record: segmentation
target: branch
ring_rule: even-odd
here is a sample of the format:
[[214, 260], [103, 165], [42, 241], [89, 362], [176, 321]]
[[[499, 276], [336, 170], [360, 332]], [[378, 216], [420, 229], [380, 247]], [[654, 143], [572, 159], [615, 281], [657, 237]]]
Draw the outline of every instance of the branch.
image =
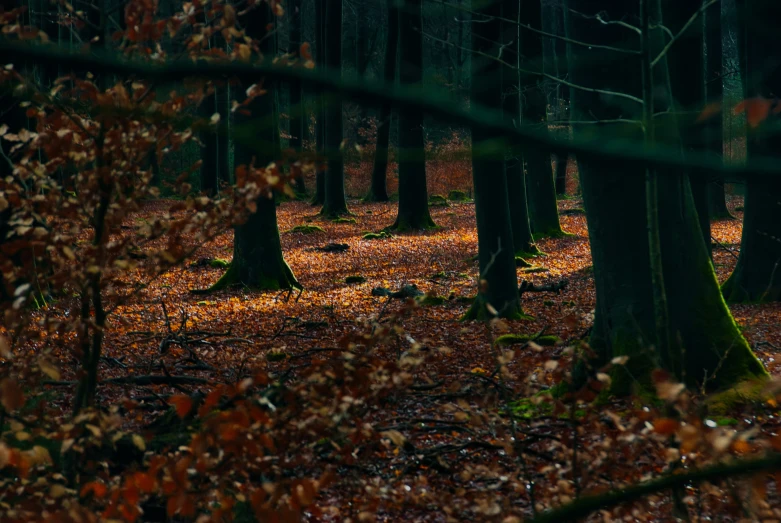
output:
[[626, 502], [632, 501], [660, 491], [672, 488], [685, 486], [690, 483], [697, 483], [722, 480], [728, 477], [744, 476], [766, 471], [773, 471], [781, 469], [781, 454], [774, 453], [764, 458], [739, 461], [727, 464], [719, 464], [684, 473], [670, 475], [654, 480], [627, 487], [623, 489], [593, 496], [585, 497], [559, 508], [546, 512], [530, 521], [530, 523], [553, 523], [563, 521], [572, 521], [586, 516], [597, 510], [604, 510]]
[[677, 148], [664, 145], [645, 147], [634, 142], [622, 140], [586, 139], [562, 139], [547, 133], [521, 127], [517, 128], [502, 118], [499, 112], [475, 104], [465, 110], [439, 93], [411, 86], [395, 86], [376, 81], [343, 79], [339, 74], [321, 70], [316, 71], [283, 65], [264, 63], [253, 65], [238, 63], [207, 64], [186, 62], [174, 63], [164, 66], [155, 66], [136, 60], [124, 60], [108, 53], [99, 57], [54, 49], [49, 46], [20, 44], [0, 39], [0, 54], [34, 62], [56, 64], [68, 67], [97, 68], [105, 73], [135, 75], [162, 82], [179, 81], [188, 77], [226, 78], [233, 77], [241, 81], [252, 83], [269, 76], [282, 80], [298, 80], [334, 93], [343, 98], [373, 106], [389, 103], [421, 111], [456, 125], [477, 126], [502, 134], [509, 141], [522, 144], [525, 149], [537, 148], [567, 152], [585, 160], [597, 160], [640, 164], [660, 169], [660, 174], [691, 170], [689, 176], [719, 175], [730, 179], [781, 176], [781, 168], [776, 159], [768, 157], [756, 157], [741, 165], [724, 164], [721, 159], [704, 152], [689, 152], [685, 161]]
[[710, 1], [702, 5], [690, 18], [676, 35], [671, 38], [671, 39], [659, 53], [651, 62], [651, 67], [656, 66], [659, 61], [665, 56], [672, 47], [682, 36], [697, 19], [705, 11], [710, 7], [721, 2], [721, 0], [710, 0]]
[[519, 297], [521, 297], [524, 292], [554, 292], [558, 294], [561, 290], [565, 289], [568, 283], [568, 280], [564, 279], [560, 281], [541, 285], [537, 285], [532, 282], [530, 282], [523, 280], [518, 290]]

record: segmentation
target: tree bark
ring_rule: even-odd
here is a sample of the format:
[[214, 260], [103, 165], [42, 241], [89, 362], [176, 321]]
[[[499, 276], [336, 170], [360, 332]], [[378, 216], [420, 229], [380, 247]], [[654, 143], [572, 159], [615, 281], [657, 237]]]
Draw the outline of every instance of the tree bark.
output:
[[[420, 230], [436, 227], [429, 214], [426, 180], [425, 147], [423, 129], [423, 112], [404, 107], [399, 110], [399, 194], [398, 215], [391, 229], [400, 231], [409, 230]], [[400, 47], [399, 80], [402, 85], [422, 85], [423, 44], [422, 35], [422, 0], [405, 0], [402, 9], [398, 10]]]
[[[343, 122], [342, 103], [340, 99], [333, 97], [326, 97], [325, 104], [325, 148], [328, 155], [328, 164], [325, 176], [325, 199], [321, 212], [323, 216], [331, 218], [349, 213], [346, 201], [344, 185], [344, 165], [341, 153], [343, 137]], [[342, 0], [331, 0], [326, 3], [325, 16], [325, 63], [329, 70], [341, 72], [342, 50]]]
[[[629, 393], [635, 386], [650, 387], [650, 371], [658, 366], [670, 369], [675, 356], [660, 354], [657, 350], [655, 315], [648, 238], [643, 232], [647, 227], [645, 185], [642, 174], [646, 166], [609, 162], [579, 160], [579, 166], [593, 261], [597, 300], [591, 346], [598, 354], [596, 364], [604, 364], [616, 356], [629, 355], [628, 363], [614, 371], [612, 391], [619, 394]], [[659, 177], [659, 194], [663, 195], [658, 204], [662, 262], [672, 347], [687, 383], [702, 383], [706, 377], [708, 388], [730, 387], [741, 380], [766, 374], [737, 327], [720, 293], [699, 226], [688, 176], [668, 173]], [[638, 96], [641, 92], [641, 69], [639, 58], [572, 45], [570, 50], [576, 58], [571, 63], [589, 63], [589, 69], [572, 68], [572, 82], [589, 87], [622, 91]], [[640, 118], [641, 104], [630, 106], [596, 93], [573, 90], [573, 120], [589, 119]], [[639, 50], [638, 36], [622, 27], [571, 16], [570, 36], [576, 40]], [[600, 0], [598, 10], [611, 20], [630, 19], [638, 14], [638, 3], [624, 0]], [[640, 127], [631, 128], [603, 126], [602, 138], [643, 139]], [[587, 13], [596, 12], [591, 0], [570, 0], [570, 8]], [[581, 136], [588, 136], [594, 126], [574, 125], [574, 131]], [[656, 78], [654, 89], [664, 93], [667, 87]], [[660, 71], [667, 64], [661, 63], [655, 67]]]
[[[315, 120], [315, 149], [319, 159], [316, 164], [315, 173], [316, 182], [315, 191], [311, 202], [312, 206], [322, 206], [325, 202], [325, 172], [322, 166], [324, 162], [325, 150], [325, 107], [323, 94], [320, 89], [314, 88]], [[314, 0], [315, 6], [315, 57], [316, 67], [321, 68], [327, 67], [325, 59], [325, 24], [326, 0]]]
[[[519, 150], [515, 150], [512, 155], [505, 159], [506, 178], [513, 242], [513, 252], [518, 256], [522, 257], [540, 253], [532, 236], [528, 210], [526, 187], [526, 178], [523, 166], [523, 153]], [[504, 95], [503, 107], [504, 117], [515, 125], [520, 125], [521, 119], [520, 78], [518, 72], [510, 67], [503, 66], [502, 75], [502, 83]], [[511, 43], [505, 47], [505, 61], [512, 66], [517, 66], [519, 61], [519, 29], [517, 25], [507, 22], [502, 22], [503, 41]], [[504, 0], [502, 6], [504, 19], [515, 21], [519, 20], [519, 0]]]
[[[234, 255], [229, 269], [208, 291], [216, 291], [235, 285], [242, 285], [257, 290], [271, 290], [297, 288], [301, 287], [283, 257], [276, 216], [276, 205], [273, 197], [260, 196], [256, 202], [257, 211], [250, 216], [246, 223], [236, 226], [234, 230]], [[263, 83], [267, 93], [255, 98], [248, 108], [252, 114], [246, 115], [237, 113], [236, 123], [249, 131], [235, 145], [235, 165], [246, 165], [251, 163], [254, 157], [257, 166], [265, 166], [278, 158], [280, 147], [278, 116], [276, 112], [275, 93], [277, 81]], [[265, 38], [267, 27], [274, 19], [268, 3], [260, 2], [244, 16], [243, 24], [247, 35], [260, 42], [260, 50], [267, 61], [273, 58], [275, 50], [275, 38]], [[251, 146], [250, 136], [259, 140], [255, 147]], [[238, 93], [243, 93], [244, 89], [238, 89]]]
[[[705, 89], [708, 104], [723, 104], [723, 51], [721, 15], [721, 3], [708, 9], [705, 15], [705, 26], [706, 54]], [[709, 207], [711, 219], [730, 219], [734, 218], [727, 208], [724, 181], [723, 177], [709, 183], [708, 191]], [[708, 149], [715, 155], [723, 159], [723, 119], [721, 113], [708, 122], [706, 130]]]
[[[387, 192], [387, 175], [389, 152], [389, 140], [393, 109], [390, 103], [382, 106], [379, 118], [373, 168], [369, 192], [363, 200], [367, 201], [384, 202], [389, 200]], [[384, 68], [384, 81], [388, 84], [395, 83], [399, 32], [399, 19], [395, 4], [396, 0], [386, 0], [388, 21]]]
[[[740, 256], [733, 273], [723, 285], [724, 296], [730, 302], [761, 302], [781, 300], [781, 222], [779, 218], [779, 203], [781, 199], [781, 180], [773, 178], [749, 178], [746, 183], [745, 207]], [[746, 99], [759, 98], [772, 99], [781, 92], [781, 44], [775, 30], [766, 23], [781, 15], [781, 4], [773, 0], [745, 0], [738, 3], [740, 24], [739, 33], [742, 42], [741, 57], [741, 67], [744, 73]], [[771, 116], [768, 120], [749, 130], [747, 142], [748, 156], [778, 156], [781, 149], [781, 133], [773, 127], [778, 118]]]
[[[518, 289], [504, 158], [506, 152], [499, 134], [480, 127], [472, 127], [472, 161], [478, 241], [478, 253], [481, 283], [480, 293], [464, 319], [484, 319], [493, 317], [492, 309], [504, 318], [517, 318], [522, 317]], [[496, 41], [501, 29], [500, 23], [496, 18], [501, 15], [501, 4], [493, 1], [478, 8], [472, 18], [472, 48], [475, 52], [472, 58], [471, 99], [473, 104], [501, 109], [502, 74], [500, 64], [492, 59], [483, 57], [479, 53], [497, 57], [499, 46]]]
[[[536, 238], [547, 236], [557, 237], [563, 234], [559, 221], [555, 189], [549, 151], [529, 149], [524, 154], [529, 215], [532, 230]], [[521, 86], [524, 96], [522, 111], [523, 117], [523, 125], [533, 126], [541, 132], [547, 132], [546, 115], [547, 101], [539, 77], [535, 75], [522, 75]], [[523, 58], [522, 65], [531, 70], [542, 70], [543, 50], [542, 37], [539, 33], [521, 29], [520, 53]], [[532, 0], [524, 3], [520, 11], [520, 23], [541, 31], [542, 22], [541, 0]]]
[[[305, 119], [306, 113], [303, 102], [303, 89], [301, 81], [293, 80], [289, 82], [290, 122], [290, 148], [296, 153], [301, 153], [303, 146], [303, 137], [306, 124]], [[290, 21], [289, 38], [289, 53], [294, 56], [299, 55], [302, 38], [302, 19], [301, 0], [290, 0], [288, 8]], [[306, 195], [306, 187], [303, 175], [295, 179], [295, 191], [301, 195]]]

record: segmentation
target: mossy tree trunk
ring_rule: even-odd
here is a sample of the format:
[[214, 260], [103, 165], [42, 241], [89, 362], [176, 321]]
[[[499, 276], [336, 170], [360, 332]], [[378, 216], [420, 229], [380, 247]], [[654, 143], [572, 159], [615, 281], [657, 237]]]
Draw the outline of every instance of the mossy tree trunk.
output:
[[[425, 148], [423, 126], [423, 112], [403, 107], [399, 111], [399, 156], [398, 160], [399, 178], [399, 192], [398, 215], [391, 229], [398, 230], [418, 230], [427, 229], [435, 226], [429, 212], [426, 179]], [[412, 85], [422, 85], [423, 44], [422, 25], [422, 0], [404, 0], [402, 8], [398, 10], [400, 47], [399, 78], [401, 84]]]
[[[236, 226], [234, 230], [234, 250], [233, 259], [228, 270], [208, 291], [214, 291], [237, 285], [242, 285], [255, 290], [270, 290], [300, 288], [295, 276], [283, 257], [276, 215], [276, 205], [273, 197], [262, 196], [256, 201], [257, 211], [250, 216], [246, 223]], [[259, 167], [267, 165], [278, 158], [280, 147], [278, 117], [276, 113], [275, 90], [278, 86], [276, 81], [263, 83], [267, 93], [255, 98], [248, 108], [251, 114], [237, 113], [236, 124], [247, 129], [243, 140], [237, 140], [235, 147], [235, 162], [237, 166], [250, 164], [255, 158], [255, 165]], [[271, 60], [275, 53], [275, 38], [263, 38], [267, 33], [267, 26], [274, 21], [274, 17], [268, 4], [262, 1], [244, 16], [242, 21], [247, 35], [261, 42], [260, 49], [266, 60]], [[255, 147], [247, 137], [256, 137], [259, 145]], [[244, 89], [237, 89], [237, 93], [244, 93]]]
[[[325, 202], [325, 173], [323, 166], [326, 146], [325, 141], [325, 109], [323, 93], [316, 87], [313, 92], [315, 111], [315, 151], [321, 160], [317, 162], [315, 170], [315, 190], [311, 202], [312, 206], [322, 206]], [[326, 0], [314, 0], [315, 8], [315, 16], [314, 20], [315, 30], [315, 59], [316, 67], [325, 69], [326, 65], [325, 60], [325, 22]]]
[[[297, 80], [291, 80], [289, 84], [290, 122], [290, 148], [298, 154], [303, 150], [303, 139], [306, 123], [305, 119], [306, 113], [303, 102], [303, 87], [301, 82]], [[289, 53], [294, 56], [298, 56], [302, 40], [302, 19], [301, 0], [290, 0], [288, 7], [289, 27]], [[300, 195], [306, 195], [306, 185], [303, 177], [296, 177], [295, 182], [295, 191]]]
[[[635, 384], [650, 386], [650, 371], [656, 367], [670, 368], [677, 364], [688, 383], [701, 383], [705, 378], [711, 388], [728, 387], [741, 380], [766, 374], [737, 327], [721, 295], [700, 229], [688, 177], [669, 173], [659, 176], [659, 217], [663, 278], [668, 306], [668, 326], [672, 342], [669, 355], [657, 352], [655, 312], [647, 226], [644, 166], [603, 161], [593, 158], [579, 158], [582, 190], [587, 216], [597, 294], [596, 316], [590, 345], [599, 354], [597, 364], [603, 364], [615, 356], [626, 355], [630, 357], [627, 365], [616, 370], [613, 383], [613, 393], [628, 394]], [[637, 96], [641, 94], [641, 66], [639, 57], [572, 46], [571, 51], [578, 59], [572, 63], [591, 63], [588, 69], [572, 68], [572, 81], [579, 85], [625, 92]], [[641, 104], [629, 105], [610, 96], [579, 90], [573, 90], [573, 120], [592, 119], [639, 118], [642, 112]], [[605, 26], [597, 21], [571, 16], [569, 33], [573, 39], [618, 47], [638, 49], [640, 45], [637, 35], [618, 25]], [[608, 19], [615, 20], [638, 14], [638, 1], [601, 0], [598, 7]], [[643, 140], [641, 130], [605, 126], [603, 139], [619, 138]], [[595, 8], [591, 0], [570, 0], [570, 7], [576, 11], [593, 12]], [[589, 135], [589, 125], [573, 128], [578, 135]], [[655, 84], [655, 89], [666, 89], [665, 84]], [[656, 68], [667, 67], [662, 61]]]
[[[364, 201], [384, 202], [389, 200], [387, 189], [387, 174], [389, 154], [389, 140], [393, 109], [390, 104], [383, 104], [380, 113], [377, 133], [374, 162], [369, 193], [365, 196]], [[396, 78], [396, 68], [399, 34], [399, 17], [396, 7], [396, 0], [386, 0], [388, 21], [386, 45], [384, 63], [384, 81], [389, 84], [394, 83]]]
[[[743, 227], [739, 259], [732, 274], [723, 286], [724, 295], [728, 301], [737, 302], [754, 301], [781, 301], [781, 212], [781, 180], [774, 178], [749, 178], [746, 183]], [[739, 40], [743, 43], [740, 55], [744, 77], [746, 98], [758, 98], [773, 99], [781, 93], [781, 41], [778, 37], [776, 27], [768, 20], [781, 20], [781, 3], [774, 0], [754, 0], [739, 2]], [[781, 133], [778, 128], [777, 117], [771, 116], [756, 128], [749, 128], [747, 151], [749, 156], [781, 156]]]
[[[721, 15], [721, 4], [717, 4], [707, 10], [705, 14], [705, 39], [706, 53], [705, 88], [707, 103], [712, 104], [723, 104], [723, 51]], [[711, 219], [734, 219], [726, 206], [726, 195], [723, 177], [710, 182], [708, 189], [709, 210]], [[706, 139], [709, 151], [723, 160], [723, 119], [720, 114], [717, 118], [711, 118], [706, 125]]]
[[[679, 137], [685, 154], [691, 151], [703, 152], [707, 150], [707, 129], [695, 122], [694, 114], [699, 114], [705, 104], [704, 23], [691, 24], [685, 32], [680, 32], [693, 14], [702, 6], [701, 0], [662, 0], [665, 24], [675, 34], [680, 34], [675, 46], [671, 48], [667, 55], [670, 88], [672, 97], [672, 108], [683, 116], [673, 116], [676, 122], [671, 122], [672, 127], [676, 125], [681, 129], [680, 134], [674, 131], [661, 134], [657, 141], [673, 136], [676, 143]], [[691, 189], [702, 235], [709, 256], [711, 256], [711, 235], [709, 201], [709, 183], [707, 173], [697, 172], [690, 179]], [[713, 5], [710, 9], [718, 10], [718, 5]], [[654, 107], [655, 111], [660, 111], [665, 108]], [[665, 116], [659, 115], [660, 120]], [[661, 63], [656, 67], [663, 67]]]
[[[552, 152], [539, 149], [527, 149], [524, 153], [529, 218], [532, 230], [536, 237], [545, 236], [560, 236], [563, 232], [560, 225], [550, 154]], [[523, 125], [532, 126], [540, 132], [547, 132], [546, 115], [547, 100], [539, 77], [535, 75], [521, 75], [521, 89], [524, 95], [522, 105]], [[522, 67], [532, 70], [541, 70], [543, 59], [542, 34], [527, 30], [520, 30], [520, 54], [523, 58]], [[520, 23], [542, 31], [542, 9], [540, 0], [523, 1], [520, 11]]]
[[[325, 148], [328, 155], [328, 163], [325, 175], [324, 192], [324, 202], [320, 213], [326, 217], [332, 218], [349, 213], [346, 201], [344, 183], [344, 165], [341, 153], [343, 137], [343, 122], [342, 103], [340, 99], [333, 97], [326, 97], [325, 104]], [[342, 59], [342, 0], [329, 0], [325, 6], [325, 25], [324, 29], [325, 51], [325, 63], [329, 70], [341, 73]]]
[[[506, 178], [512, 231], [514, 253], [521, 256], [539, 253], [532, 236], [528, 210], [525, 175], [523, 164], [523, 153], [519, 150], [514, 150], [512, 155], [505, 159]], [[502, 22], [503, 42], [512, 42], [504, 48], [505, 61], [512, 66], [517, 66], [519, 62], [519, 29], [517, 25], [508, 21], [519, 21], [519, 0], [505, 0], [502, 4], [502, 16], [506, 21]], [[504, 94], [503, 107], [505, 118], [515, 125], [520, 125], [521, 119], [520, 78], [518, 71], [503, 65], [502, 76], [502, 85]]]
[[[522, 314], [519, 299], [505, 167], [506, 148], [500, 135], [479, 127], [472, 127], [472, 164], [478, 238], [478, 253], [481, 283], [481, 292], [463, 319], [481, 319], [491, 317], [489, 305], [495, 309], [502, 318], [518, 318]], [[472, 48], [475, 52], [472, 57], [471, 99], [473, 104], [501, 109], [502, 85], [502, 72], [499, 62], [480, 55], [497, 56], [499, 48], [497, 41], [501, 28], [497, 17], [501, 15], [501, 5], [498, 1], [481, 5], [474, 14], [471, 26], [472, 32]]]

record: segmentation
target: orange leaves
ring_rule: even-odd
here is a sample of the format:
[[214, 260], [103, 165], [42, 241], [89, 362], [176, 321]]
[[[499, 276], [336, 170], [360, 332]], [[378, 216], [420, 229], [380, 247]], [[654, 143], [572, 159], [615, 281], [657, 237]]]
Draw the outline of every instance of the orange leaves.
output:
[[671, 435], [675, 433], [679, 426], [679, 422], [676, 420], [668, 418], [662, 418], [654, 421], [653, 423], [654, 431], [658, 434], [665, 436]]
[[178, 395], [170, 398], [169, 402], [174, 405], [177, 414], [180, 418], [184, 418], [191, 412], [193, 405], [193, 401], [191, 397], [184, 395]]
[[103, 482], [93, 481], [85, 484], [82, 488], [80, 492], [80, 497], [86, 497], [91, 495], [95, 497], [100, 499], [106, 496], [108, 490], [106, 486]]
[[757, 97], [742, 101], [735, 106], [733, 110], [734, 114], [738, 115], [744, 112], [746, 113], [747, 122], [750, 127], [755, 128], [757, 127], [766, 120], [774, 103], [775, 102], [761, 97]]

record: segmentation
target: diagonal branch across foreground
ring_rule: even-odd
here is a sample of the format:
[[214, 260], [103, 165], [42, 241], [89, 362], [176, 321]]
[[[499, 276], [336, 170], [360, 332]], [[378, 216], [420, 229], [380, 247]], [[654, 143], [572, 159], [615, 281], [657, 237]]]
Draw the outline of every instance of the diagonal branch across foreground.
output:
[[19, 43], [0, 39], [0, 53], [21, 62], [26, 60], [41, 63], [49, 63], [72, 68], [99, 70], [104, 73], [132, 75], [159, 82], [176, 82], [188, 77], [196, 77], [216, 79], [235, 78], [244, 82], [256, 83], [267, 77], [282, 80], [296, 80], [319, 87], [351, 101], [369, 105], [392, 104], [416, 109], [453, 124], [482, 127], [502, 134], [507, 147], [538, 148], [574, 154], [581, 160], [596, 159], [608, 159], [624, 163], [637, 163], [661, 169], [659, 174], [689, 169], [692, 176], [724, 177], [728, 179], [781, 176], [781, 165], [773, 158], [753, 158], [744, 165], [724, 165], [720, 159], [706, 153], [688, 152], [684, 160], [678, 148], [659, 145], [648, 148], [628, 140], [580, 139], [562, 139], [533, 129], [513, 127], [511, 122], [503, 122], [502, 115], [497, 111], [474, 105], [468, 109], [460, 108], [458, 101], [441, 96], [441, 92], [423, 87], [396, 86], [376, 81], [346, 79], [331, 71], [267, 63], [253, 65], [235, 62], [225, 63], [210, 63], [182, 61], [163, 65], [155, 65], [136, 60], [128, 60], [114, 53], [87, 54], [62, 50], [49, 46]]

